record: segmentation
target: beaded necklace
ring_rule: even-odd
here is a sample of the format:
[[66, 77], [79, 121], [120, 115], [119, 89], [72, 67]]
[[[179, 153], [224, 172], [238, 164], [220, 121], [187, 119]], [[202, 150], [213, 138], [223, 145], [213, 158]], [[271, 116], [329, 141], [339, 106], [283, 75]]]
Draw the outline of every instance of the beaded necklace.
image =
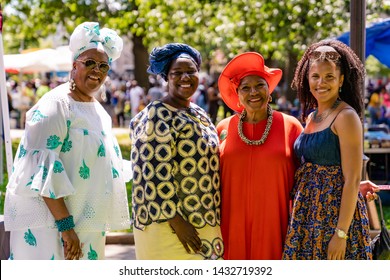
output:
[[267, 116], [268, 116], [265, 130], [260, 140], [250, 140], [244, 135], [243, 130], [243, 122], [246, 115], [246, 111], [244, 109], [239, 118], [238, 129], [238, 134], [242, 141], [248, 145], [259, 145], [263, 144], [266, 140], [270, 131], [273, 119], [272, 112], [273, 112], [271, 107], [269, 106], [271, 105], [267, 105]]

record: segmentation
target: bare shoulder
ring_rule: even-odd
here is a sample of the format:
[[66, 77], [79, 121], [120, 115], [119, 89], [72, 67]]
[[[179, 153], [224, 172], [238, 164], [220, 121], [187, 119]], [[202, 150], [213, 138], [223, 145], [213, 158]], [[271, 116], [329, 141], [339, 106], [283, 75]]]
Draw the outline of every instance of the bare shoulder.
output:
[[357, 113], [351, 106], [347, 105], [339, 109], [339, 111], [333, 125], [333, 128], [336, 133], [336, 134], [351, 133], [360, 133], [362, 129], [362, 124], [360, 119]]

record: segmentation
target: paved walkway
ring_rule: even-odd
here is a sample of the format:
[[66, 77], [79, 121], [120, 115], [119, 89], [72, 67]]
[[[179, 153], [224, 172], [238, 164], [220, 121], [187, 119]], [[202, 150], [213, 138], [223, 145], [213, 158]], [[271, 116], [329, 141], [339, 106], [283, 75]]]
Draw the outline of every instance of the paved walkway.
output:
[[106, 260], [135, 260], [135, 247], [134, 245], [124, 244], [107, 244], [105, 248], [105, 256]]

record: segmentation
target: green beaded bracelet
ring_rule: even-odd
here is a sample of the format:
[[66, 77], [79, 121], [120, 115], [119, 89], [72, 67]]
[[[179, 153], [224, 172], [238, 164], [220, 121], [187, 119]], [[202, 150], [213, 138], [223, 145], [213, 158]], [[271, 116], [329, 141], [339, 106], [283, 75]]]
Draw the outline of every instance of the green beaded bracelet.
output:
[[75, 226], [72, 215], [69, 216], [60, 220], [56, 220], [55, 222], [57, 226], [59, 232], [62, 232], [70, 230], [74, 228]]

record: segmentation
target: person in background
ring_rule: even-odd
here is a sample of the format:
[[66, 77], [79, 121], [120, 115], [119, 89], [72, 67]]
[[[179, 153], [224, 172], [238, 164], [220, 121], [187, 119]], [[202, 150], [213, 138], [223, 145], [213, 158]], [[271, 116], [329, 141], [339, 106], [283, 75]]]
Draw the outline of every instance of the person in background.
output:
[[361, 94], [364, 80], [364, 66], [354, 52], [346, 45], [336, 40], [323, 40], [310, 46], [298, 63], [292, 85], [297, 92], [302, 105], [302, 120], [307, 122], [305, 128], [294, 144], [294, 151], [301, 164], [295, 176], [293, 207], [282, 259], [329, 260], [372, 259], [368, 215], [363, 196], [359, 191], [363, 160], [363, 140], [362, 123], [360, 117], [364, 108]]
[[278, 111], [280, 111], [287, 114], [291, 115], [292, 105], [292, 103], [287, 99], [285, 95], [281, 95], [277, 100]]
[[130, 100], [131, 110], [131, 118], [133, 118], [136, 114], [140, 112], [140, 107], [145, 106], [145, 98], [144, 89], [138, 85], [138, 81], [137, 80], [133, 80], [130, 82], [130, 86], [128, 90], [128, 99]]
[[269, 104], [272, 98], [271, 94], [279, 82], [282, 76], [282, 70], [267, 67], [261, 54], [253, 52], [248, 52], [235, 56], [226, 66], [219, 77], [218, 84], [223, 101], [234, 111], [239, 113], [219, 122], [217, 128], [220, 140], [220, 164], [222, 201], [221, 212], [221, 226], [225, 249], [224, 259], [257, 259], [280, 260], [282, 256], [282, 251], [288, 223], [290, 194], [294, 181], [294, 173], [298, 165], [293, 152], [293, 143], [303, 129], [300, 123], [295, 117], [273, 110]]
[[154, 80], [152, 85], [148, 91], [147, 98], [147, 103], [150, 103], [156, 100], [158, 100], [162, 98], [164, 96], [163, 91], [163, 90], [159, 84], [158, 80]]
[[370, 100], [367, 109], [369, 113], [371, 124], [373, 125], [386, 124], [390, 129], [390, 118], [387, 118], [386, 115], [387, 108], [386, 107], [382, 102], [381, 96], [377, 93], [375, 92], [371, 95]]
[[50, 87], [49, 86], [50, 82], [46, 79], [44, 79], [40, 81], [36, 91], [36, 97], [38, 101], [45, 93], [46, 93], [50, 91]]
[[104, 83], [110, 68], [109, 63], [119, 58], [123, 45], [122, 39], [113, 30], [105, 28], [100, 29], [97, 22], [86, 22], [76, 27], [70, 38], [70, 46], [73, 56], [73, 67], [70, 73], [70, 81], [55, 88], [44, 95], [32, 109], [27, 112], [26, 128], [16, 155], [12, 173], [7, 186], [4, 211], [5, 229], [10, 232], [10, 259], [39, 260], [76, 260], [80, 259], [91, 260], [104, 259], [106, 231], [126, 229], [130, 227], [130, 222], [126, 188], [122, 172], [122, 158], [119, 146], [113, 134], [111, 119], [105, 110], [94, 97]]
[[118, 127], [124, 127], [126, 119], [125, 118], [125, 114], [126, 94], [126, 86], [125, 84], [121, 84], [118, 89], [114, 91], [114, 95], [116, 99], [116, 103], [114, 109], [114, 111], [116, 119], [116, 123]]
[[169, 259], [188, 260], [221, 259], [224, 249], [220, 228], [220, 190], [218, 138], [215, 127], [204, 110], [190, 101], [198, 87], [201, 56], [197, 50], [185, 44], [171, 43], [154, 49], [149, 56], [150, 65], [148, 69], [149, 74], [160, 75], [168, 84], [168, 94], [161, 99], [150, 103], [130, 121], [131, 155], [133, 170], [132, 215], [136, 254], [136, 259]]
[[218, 123], [217, 122], [218, 111], [220, 106], [220, 94], [219, 94], [217, 82], [212, 82], [208, 88], [207, 89], [208, 112], [211, 119], [214, 124]]

